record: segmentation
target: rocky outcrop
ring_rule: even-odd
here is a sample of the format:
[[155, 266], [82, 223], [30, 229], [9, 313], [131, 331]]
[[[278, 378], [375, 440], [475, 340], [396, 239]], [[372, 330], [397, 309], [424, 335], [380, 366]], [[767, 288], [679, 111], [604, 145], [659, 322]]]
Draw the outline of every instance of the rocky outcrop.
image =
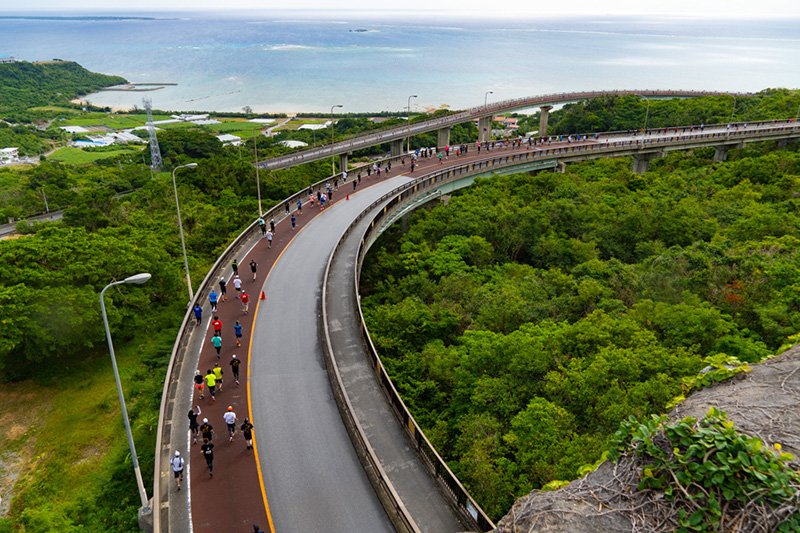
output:
[[[495, 531], [505, 533], [531, 532], [594, 533], [633, 531], [660, 531], [659, 506], [664, 507], [652, 495], [646, 496], [636, 489], [639, 483], [638, 469], [623, 460], [616, 465], [605, 461], [597, 470], [559, 490], [547, 492], [536, 491], [517, 500], [511, 510], [499, 523]], [[790, 464], [796, 471], [800, 469], [800, 346], [796, 346], [778, 357], [752, 366], [751, 372], [696, 392], [673, 410], [669, 415], [672, 420], [690, 416], [701, 420], [712, 406], [725, 412], [740, 432], [761, 438], [767, 444], [781, 443], [784, 451], [792, 454], [796, 457]]]

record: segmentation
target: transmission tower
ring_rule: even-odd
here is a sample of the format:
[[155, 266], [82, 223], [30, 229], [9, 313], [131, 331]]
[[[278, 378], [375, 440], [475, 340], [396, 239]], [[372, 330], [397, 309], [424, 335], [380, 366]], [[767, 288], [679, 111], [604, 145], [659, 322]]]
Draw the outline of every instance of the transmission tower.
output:
[[157, 171], [161, 169], [162, 165], [162, 160], [155, 129], [152, 119], [152, 103], [150, 99], [145, 97], [143, 101], [147, 114], [147, 127], [150, 141], [149, 142], [151, 154], [151, 170]]

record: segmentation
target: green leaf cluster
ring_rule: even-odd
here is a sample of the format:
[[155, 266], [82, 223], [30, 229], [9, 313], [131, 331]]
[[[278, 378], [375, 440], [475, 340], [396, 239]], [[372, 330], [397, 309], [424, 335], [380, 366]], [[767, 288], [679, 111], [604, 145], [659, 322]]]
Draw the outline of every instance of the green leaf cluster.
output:
[[622, 423], [612, 439], [609, 458], [616, 462], [625, 457], [633, 457], [640, 470], [641, 480], [638, 489], [661, 491], [678, 511], [679, 532], [700, 531], [726, 531], [734, 528], [744, 530], [761, 519], [773, 531], [800, 531], [800, 475], [786, 464], [794, 456], [780, 451], [781, 445], [776, 443], [773, 450], [765, 446], [761, 439], [738, 433], [724, 412], [712, 408], [701, 421], [689, 417], [671, 423], [666, 416], [652, 416], [643, 420], [632, 417]]

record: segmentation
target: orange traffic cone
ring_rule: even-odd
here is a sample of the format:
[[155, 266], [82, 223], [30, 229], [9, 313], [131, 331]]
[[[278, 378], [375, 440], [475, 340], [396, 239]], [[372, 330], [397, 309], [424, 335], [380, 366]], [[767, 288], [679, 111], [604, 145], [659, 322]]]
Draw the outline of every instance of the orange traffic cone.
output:
[[262, 290], [260, 298], [261, 300], [265, 300], [266, 298], [264, 290]]

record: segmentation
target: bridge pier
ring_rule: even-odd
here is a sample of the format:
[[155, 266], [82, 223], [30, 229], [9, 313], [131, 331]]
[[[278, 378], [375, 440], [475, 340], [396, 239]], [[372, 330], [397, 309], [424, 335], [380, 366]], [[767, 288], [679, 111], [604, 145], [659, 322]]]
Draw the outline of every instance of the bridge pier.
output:
[[728, 151], [731, 149], [744, 147], [745, 143], [741, 142], [736, 142], [734, 143], [729, 143], [716, 146], [714, 157], [713, 159], [715, 162], [720, 161], [727, 161]]
[[347, 170], [348, 168], [348, 153], [344, 153], [339, 155], [339, 171], [342, 172]]
[[544, 105], [540, 107], [540, 115], [539, 132], [538, 134], [540, 138], [547, 136], [547, 132], [549, 116], [549, 111], [554, 107], [551, 105]]
[[397, 157], [403, 155], [404, 145], [404, 139], [397, 139], [392, 141], [391, 142], [391, 157]]
[[450, 137], [451, 127], [449, 126], [439, 129], [437, 132], [437, 148], [443, 148], [450, 145]]
[[486, 143], [490, 141], [491, 137], [491, 130], [492, 116], [479, 118], [478, 130], [478, 142], [482, 143]]
[[655, 151], [653, 152], [643, 152], [639, 154], [635, 154], [634, 157], [633, 172], [638, 174], [642, 174], [648, 171], [649, 167], [649, 163], [651, 160], [663, 157], [664, 153], [661, 151]]

